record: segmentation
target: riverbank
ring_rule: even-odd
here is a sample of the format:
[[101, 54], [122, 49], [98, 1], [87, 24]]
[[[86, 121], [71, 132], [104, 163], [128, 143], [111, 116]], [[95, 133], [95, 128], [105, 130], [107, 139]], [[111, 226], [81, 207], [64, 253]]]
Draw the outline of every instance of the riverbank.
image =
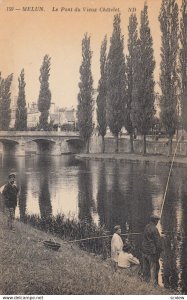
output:
[[118, 272], [114, 272], [109, 260], [104, 261], [98, 256], [93, 255], [81, 250], [74, 244], [63, 243], [63, 240], [55, 237], [55, 241], [61, 243], [61, 247], [59, 251], [48, 250], [43, 244], [44, 240], [53, 239], [53, 236], [26, 225], [20, 222], [16, 222], [15, 227], [15, 232], [7, 230], [5, 223], [5, 217], [0, 212], [0, 237], [1, 245], [0, 249], [1, 265], [0, 288], [0, 294], [29, 295], [37, 294], [40, 295], [52, 295], [71, 294], [76, 295], [80, 294], [95, 295], [102, 294], [106, 295], [111, 294], [119, 294], [164, 295], [173, 294], [173, 292], [160, 287], [155, 288], [143, 282], [136, 276], [130, 274], [125, 270]]
[[[92, 153], [88, 154], [82, 153], [84, 154], [78, 154], [74, 156], [78, 159], [83, 159], [106, 160], [112, 160], [110, 161], [117, 160], [122, 160], [140, 162], [144, 162], [163, 163], [171, 163], [173, 158], [172, 156], [158, 155], [152, 155], [148, 154], [144, 156], [144, 155], [137, 154], [123, 153]], [[182, 157], [176, 156], [174, 160], [174, 164], [177, 165], [183, 164], [187, 165], [187, 157]]]

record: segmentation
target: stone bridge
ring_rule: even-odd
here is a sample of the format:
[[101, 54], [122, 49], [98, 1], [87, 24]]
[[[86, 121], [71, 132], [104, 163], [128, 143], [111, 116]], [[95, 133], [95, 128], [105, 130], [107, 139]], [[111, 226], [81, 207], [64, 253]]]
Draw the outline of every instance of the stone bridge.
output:
[[25, 156], [26, 152], [30, 152], [34, 149], [37, 154], [44, 154], [44, 153], [52, 155], [60, 155], [63, 153], [79, 153], [83, 146], [83, 142], [80, 138], [79, 132], [73, 132], [63, 131], [59, 132], [53, 131], [0, 131], [0, 142], [3, 146], [3, 153], [13, 153], [18, 156]]

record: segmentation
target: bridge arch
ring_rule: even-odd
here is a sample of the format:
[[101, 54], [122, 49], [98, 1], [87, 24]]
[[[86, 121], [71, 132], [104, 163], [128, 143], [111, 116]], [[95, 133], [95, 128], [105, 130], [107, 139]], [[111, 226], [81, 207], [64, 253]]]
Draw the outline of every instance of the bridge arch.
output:
[[30, 142], [34, 142], [39, 143], [44, 141], [45, 143], [45, 141], [51, 143], [49, 142], [54, 143], [56, 142], [56, 140], [52, 138], [42, 137], [32, 137], [34, 138], [29, 138], [25, 140], [27, 142], [25, 143]]
[[17, 140], [5, 138], [0, 138], [0, 143], [2, 144], [3, 148], [3, 153], [9, 154], [13, 154], [15, 153], [17, 148], [19, 144], [19, 142]]
[[3, 144], [9, 144], [7, 143], [14, 144], [19, 144], [19, 142], [18, 141], [11, 138], [0, 138], [0, 142]]
[[66, 139], [66, 141], [67, 145], [68, 143], [69, 152], [74, 153], [80, 153], [81, 151], [84, 147], [84, 141], [82, 139], [78, 138], [70, 138]]

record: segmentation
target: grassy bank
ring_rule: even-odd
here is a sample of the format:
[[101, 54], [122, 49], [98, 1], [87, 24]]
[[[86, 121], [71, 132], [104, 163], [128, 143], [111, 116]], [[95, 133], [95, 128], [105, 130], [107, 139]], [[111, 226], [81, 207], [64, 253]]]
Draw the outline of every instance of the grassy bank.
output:
[[98, 255], [98, 257], [81, 250], [74, 244], [63, 243], [63, 240], [55, 238], [56, 242], [61, 242], [61, 249], [57, 252], [46, 249], [43, 245], [43, 240], [49, 240], [52, 236], [22, 223], [16, 222], [16, 227], [15, 232], [10, 231], [6, 228], [4, 216], [0, 212], [0, 239], [1, 243], [0, 252], [1, 261], [0, 282], [0, 293], [3, 294], [55, 294], [143, 294], [171, 294], [171, 291], [160, 288], [156, 288], [143, 282], [137, 277], [124, 270], [115, 274], [109, 260], [103, 261]]
[[[130, 161], [143, 162], [164, 163], [171, 163], [173, 156], [157, 155], [149, 155], [151, 154], [143, 155], [138, 154], [122, 153], [92, 153], [88, 154], [82, 153], [84, 154], [77, 154], [76, 157], [78, 159], [87, 159], [104, 160], [102, 159], [109, 160], [123, 160]], [[176, 156], [174, 160], [174, 164], [177, 165], [183, 164], [187, 165], [187, 157], [182, 157]]]
[[[82, 249], [94, 253], [98, 255], [102, 255], [102, 258], [105, 259], [110, 255], [110, 237], [102, 238], [97, 239], [92, 237], [99, 237], [103, 236], [104, 237], [110, 233], [106, 231], [105, 226], [100, 226], [88, 221], [87, 219], [82, 220], [78, 220], [75, 218], [66, 218], [64, 214], [59, 214], [55, 216], [51, 216], [47, 218], [42, 218], [38, 215], [26, 215], [23, 222], [29, 224], [36, 228], [53, 234], [62, 239], [69, 240], [78, 240], [82, 239], [84, 240], [76, 243]], [[85, 238], [92, 238], [87, 240], [84, 241]]]

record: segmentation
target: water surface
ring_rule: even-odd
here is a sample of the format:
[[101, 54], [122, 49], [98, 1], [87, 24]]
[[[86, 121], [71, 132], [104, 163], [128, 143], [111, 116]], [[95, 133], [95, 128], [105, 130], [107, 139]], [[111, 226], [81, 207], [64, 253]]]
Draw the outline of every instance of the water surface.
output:
[[[48, 156], [35, 156], [25, 157], [3, 156], [0, 160], [0, 186], [4, 185], [11, 170], [17, 173], [17, 183], [20, 189], [20, 202], [15, 214], [23, 220], [26, 214], [38, 214], [43, 218], [60, 213], [64, 214], [68, 217], [74, 217], [81, 220], [86, 218], [88, 221], [103, 225], [112, 233], [112, 229], [116, 224], [120, 224], [124, 233], [128, 228], [130, 233], [142, 233], [145, 226], [149, 220], [150, 214], [159, 212], [161, 207], [170, 165], [155, 163], [142, 162], [108, 161], [78, 161], [72, 156], [62, 156], [58, 157]], [[177, 167], [174, 166], [172, 172], [163, 212], [163, 217], [161, 226], [161, 230], [165, 233], [164, 244], [164, 249], [161, 262], [162, 268], [160, 279], [160, 284], [177, 289], [181, 292], [187, 292], [187, 246], [186, 242], [187, 232], [187, 221], [185, 217], [187, 213], [187, 169], [185, 166]], [[138, 250], [141, 244], [141, 234], [133, 236], [132, 240]]]

